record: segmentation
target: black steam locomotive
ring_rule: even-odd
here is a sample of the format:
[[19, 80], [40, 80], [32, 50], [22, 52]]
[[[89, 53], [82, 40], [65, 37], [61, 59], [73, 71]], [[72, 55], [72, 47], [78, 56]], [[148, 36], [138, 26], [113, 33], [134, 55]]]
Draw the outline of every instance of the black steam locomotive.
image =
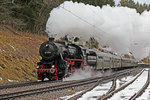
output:
[[[38, 80], [44, 80], [44, 78], [48, 78], [50, 80], [58, 80], [63, 78], [63, 77], [68, 75], [72, 73], [77, 69], [82, 67], [86, 65], [86, 49], [84, 49], [74, 44], [65, 44], [65, 42], [54, 42], [54, 38], [49, 38], [49, 41], [47, 41], [41, 44], [39, 51], [41, 57], [42, 57], [41, 61], [37, 63], [38, 67], [37, 68]], [[94, 66], [97, 64], [92, 63], [93, 67]], [[96, 60], [95, 61], [96, 63]]]
[[54, 38], [49, 38], [49, 41], [47, 41], [41, 44], [39, 51], [41, 57], [42, 57], [41, 61], [36, 64], [38, 65], [37, 68], [38, 80], [40, 80], [44, 81], [44, 78], [48, 78], [50, 80], [61, 80], [62, 78], [71, 74], [76, 70], [80, 68], [85, 68], [86, 65], [91, 66], [91, 69], [96, 69], [110, 67], [119, 67], [136, 66], [137, 64], [135, 60], [131, 59], [127, 59], [121, 58], [118, 56], [108, 54], [100, 52], [101, 51], [91, 49], [73, 44], [67, 44], [64, 42], [54, 42]]

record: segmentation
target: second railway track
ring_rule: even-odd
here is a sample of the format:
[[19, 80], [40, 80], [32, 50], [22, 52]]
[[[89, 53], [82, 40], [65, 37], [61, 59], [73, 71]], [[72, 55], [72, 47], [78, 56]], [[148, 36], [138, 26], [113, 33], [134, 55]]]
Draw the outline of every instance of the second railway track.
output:
[[[109, 91], [111, 92], [108, 92], [104, 95], [99, 97], [97, 100], [109, 100], [107, 99], [112, 100], [116, 99], [118, 100], [118, 99], [120, 100], [121, 99], [134, 100], [140, 96], [148, 86], [150, 82], [150, 70], [148, 71], [148, 75], [146, 80], [144, 80], [145, 82], [143, 86], [139, 87], [140, 89], [135, 88], [134, 90], [134, 86], [136, 85], [131, 86], [132, 84], [136, 84], [137, 85], [136, 81], [137, 82], [140, 82], [137, 80], [141, 80], [138, 78], [142, 77], [143, 73], [144, 75], [145, 70], [142, 71], [142, 72], [137, 75], [134, 79], [129, 82], [128, 82], [125, 84], [124, 84], [120, 87], [116, 89], [115, 90], [115, 85], [117, 84], [115, 84], [113, 89], [109, 88], [111, 89]], [[128, 90], [127, 88], [129, 88], [129, 89], [128, 93], [130, 93], [130, 95], [126, 94], [125, 89]], [[136, 91], [135, 93], [133, 92], [132, 94], [132, 90]], [[117, 96], [117, 93], [120, 93], [120, 95], [118, 94]], [[122, 96], [120, 97], [118, 98], [118, 96]], [[123, 92], [124, 90], [124, 94]], [[123, 94], [125, 95], [122, 95]]]
[[[93, 86], [86, 90], [81, 92], [82, 93], [77, 94], [73, 96], [69, 96], [71, 97], [66, 100], [77, 100], [79, 97], [79, 100], [86, 100], [92, 98], [94, 99], [95, 97], [95, 100], [106, 100], [110, 98], [111, 96], [115, 95], [115, 93], [119, 92], [131, 84], [137, 80], [137, 78], [141, 76], [142, 73], [143, 75], [144, 70], [142, 71], [131, 80], [133, 81], [127, 82], [127, 81], [119, 87], [116, 85], [120, 85], [116, 83], [118, 78], [119, 80], [121, 77], [119, 76], [115, 77], [115, 78], [110, 80], [106, 80], [102, 82], [102, 80], [100, 83], [100, 81]], [[128, 99], [131, 100], [135, 100], [135, 98], [136, 98], [143, 93], [144, 90], [148, 87], [150, 80], [150, 70], [148, 76], [146, 83], [142, 87], [142, 88], [132, 96]], [[108, 84], [109, 82], [109, 86], [105, 85], [107, 86], [104, 85], [104, 86], [101, 84]], [[112, 81], [111, 84], [110, 86], [110, 81]], [[115, 99], [109, 99], [112, 100], [117, 100]], [[66, 97], [62, 97], [60, 98], [64, 98]], [[95, 93], [96, 91], [96, 95]], [[121, 100], [120, 98], [119, 100]], [[97, 92], [98, 91], [100, 92]]]

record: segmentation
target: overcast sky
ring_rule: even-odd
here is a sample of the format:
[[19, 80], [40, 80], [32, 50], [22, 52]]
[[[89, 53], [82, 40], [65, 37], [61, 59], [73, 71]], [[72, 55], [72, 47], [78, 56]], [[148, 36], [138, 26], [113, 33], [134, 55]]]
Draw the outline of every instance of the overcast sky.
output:
[[[135, 2], [139, 1], [137, 2], [144, 4], [142, 3], [150, 4], [150, 0], [134, 0]], [[116, 4], [118, 4], [120, 0], [115, 0], [116, 2]]]

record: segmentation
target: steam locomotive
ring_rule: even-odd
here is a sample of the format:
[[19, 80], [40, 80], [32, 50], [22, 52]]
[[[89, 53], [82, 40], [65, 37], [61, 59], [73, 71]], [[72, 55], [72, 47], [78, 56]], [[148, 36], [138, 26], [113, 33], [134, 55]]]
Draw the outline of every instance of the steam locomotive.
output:
[[71, 74], [76, 70], [80, 68], [84, 69], [86, 67], [84, 66], [89, 66], [93, 69], [97, 69], [111, 67], [109, 68], [118, 67], [124, 67], [131, 66], [129, 67], [136, 66], [137, 64], [137, 62], [135, 60], [131, 59], [124, 59], [114, 55], [104, 53], [99, 51], [100, 50], [89, 49], [85, 47], [76, 45], [74, 44], [67, 44], [64, 42], [54, 42], [54, 38], [49, 38], [49, 41], [47, 41], [41, 44], [39, 51], [40, 55], [43, 58], [37, 64], [37, 70], [38, 80], [40, 80], [44, 81], [45, 78], [47, 78], [50, 80], [60, 80], [64, 79], [62, 78]]

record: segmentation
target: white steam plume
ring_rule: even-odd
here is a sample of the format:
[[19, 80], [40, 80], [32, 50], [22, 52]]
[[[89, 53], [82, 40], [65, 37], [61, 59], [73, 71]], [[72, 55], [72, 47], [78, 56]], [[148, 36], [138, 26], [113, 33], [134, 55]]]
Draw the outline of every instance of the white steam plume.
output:
[[100, 77], [104, 75], [108, 75], [111, 74], [111, 71], [108, 71], [104, 73], [98, 72], [97, 72], [90, 70], [90, 67], [88, 66], [86, 66], [84, 70], [80, 69], [75, 71], [73, 74], [68, 77], [64, 78], [63, 81], [68, 81], [75, 80], [79, 80], [89, 78], [96, 77]]
[[137, 13], [135, 9], [131, 9], [126, 7], [111, 7], [108, 5], [101, 8], [90, 5], [86, 5], [82, 3], [74, 3], [70, 1], [66, 1], [58, 7], [52, 10], [46, 26], [46, 30], [50, 37], [53, 34], [57, 34], [57, 38], [64, 36], [66, 34], [72, 36], [77, 36], [81, 38], [84, 41], [89, 39], [89, 37], [94, 36], [100, 43], [100, 45], [109, 45], [110, 48], [114, 51], [121, 55], [130, 52], [132, 52], [134, 56], [138, 58], [142, 58], [148, 56], [148, 55], [150, 51], [150, 12], [144, 11], [141, 15]]

